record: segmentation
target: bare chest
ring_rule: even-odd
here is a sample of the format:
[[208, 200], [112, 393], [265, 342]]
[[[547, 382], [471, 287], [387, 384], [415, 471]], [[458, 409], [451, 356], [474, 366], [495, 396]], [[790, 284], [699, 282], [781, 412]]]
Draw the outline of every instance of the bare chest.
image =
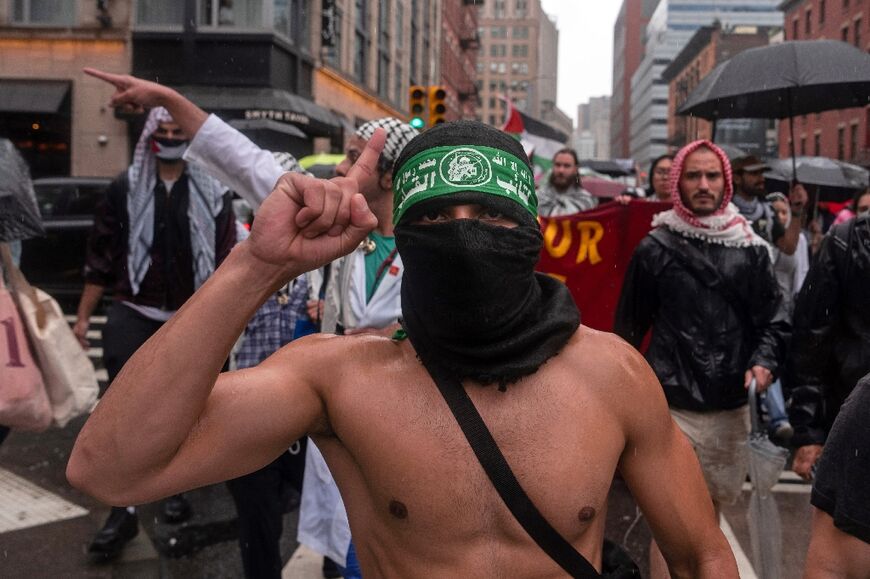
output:
[[[332, 419], [339, 441], [323, 449], [345, 497], [352, 523], [355, 517], [398, 534], [414, 534], [451, 541], [493, 535], [524, 536], [493, 487], [443, 398], [425, 373], [413, 373], [402, 386], [382, 384], [369, 390], [359, 383], [350, 405], [346, 399]], [[533, 382], [525, 381], [501, 393], [493, 387], [472, 386], [468, 392], [522, 487], [547, 519], [570, 540], [578, 538], [589, 528], [603, 522], [606, 497], [622, 448], [622, 435], [603, 403], [577, 380], [543, 375]]]

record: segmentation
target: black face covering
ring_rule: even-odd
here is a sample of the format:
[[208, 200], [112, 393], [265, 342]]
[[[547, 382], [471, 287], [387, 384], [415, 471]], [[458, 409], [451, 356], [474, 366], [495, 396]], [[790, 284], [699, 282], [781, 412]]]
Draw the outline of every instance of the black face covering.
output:
[[402, 223], [395, 228], [396, 243], [404, 265], [402, 292], [403, 325], [421, 360], [431, 373], [444, 373], [460, 379], [469, 378], [486, 384], [496, 383], [503, 386], [535, 371], [548, 359], [558, 353], [579, 326], [579, 313], [566, 287], [549, 276], [533, 273], [543, 241], [538, 226], [526, 223], [515, 228], [505, 228], [470, 219], [461, 219], [442, 223], [430, 224]]

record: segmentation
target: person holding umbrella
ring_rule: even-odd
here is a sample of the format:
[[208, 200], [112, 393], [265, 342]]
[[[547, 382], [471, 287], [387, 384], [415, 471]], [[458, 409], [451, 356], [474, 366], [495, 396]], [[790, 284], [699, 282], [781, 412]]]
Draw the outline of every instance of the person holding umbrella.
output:
[[[630, 262], [616, 312], [614, 331], [638, 348], [651, 327], [653, 333], [645, 355], [663, 386], [672, 417], [694, 447], [716, 510], [737, 500], [747, 473], [746, 441], [750, 432], [746, 390], [754, 380], [760, 392], [769, 387], [782, 364], [790, 331], [788, 316], [771, 264], [771, 249], [730, 202], [733, 195], [730, 163], [725, 153], [709, 141], [695, 141], [679, 151], [673, 162], [670, 181], [673, 209], [655, 215], [653, 222], [654, 229], [637, 247]], [[650, 549], [651, 578], [669, 577], [655, 542]]]

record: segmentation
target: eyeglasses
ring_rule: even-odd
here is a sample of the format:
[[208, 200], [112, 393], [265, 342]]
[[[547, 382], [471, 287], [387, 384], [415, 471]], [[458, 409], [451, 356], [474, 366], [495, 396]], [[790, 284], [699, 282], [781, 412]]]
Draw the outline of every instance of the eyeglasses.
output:
[[668, 177], [670, 173], [670, 169], [666, 169], [662, 168], [664, 169], [656, 169], [653, 173], [657, 176], [664, 177]]

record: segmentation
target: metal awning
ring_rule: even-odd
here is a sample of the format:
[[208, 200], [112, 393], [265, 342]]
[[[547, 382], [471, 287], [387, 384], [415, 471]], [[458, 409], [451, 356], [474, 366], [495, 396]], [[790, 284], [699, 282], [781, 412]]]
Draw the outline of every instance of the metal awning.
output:
[[30, 80], [18, 79], [13, 80], [7, 79], [0, 79], [0, 112], [11, 113], [58, 113], [70, 89], [70, 81], [63, 81]]
[[229, 124], [240, 131], [271, 131], [293, 137], [302, 138], [308, 138], [305, 133], [293, 125], [268, 119], [234, 119], [229, 121]]
[[340, 134], [342, 130], [340, 119], [332, 112], [309, 100], [285, 90], [267, 87], [224, 87], [202, 86], [182, 86], [175, 89], [205, 110], [213, 112], [218, 111], [231, 112], [239, 118], [246, 120], [269, 120], [292, 124], [304, 131], [309, 136], [321, 136], [330, 137]]

